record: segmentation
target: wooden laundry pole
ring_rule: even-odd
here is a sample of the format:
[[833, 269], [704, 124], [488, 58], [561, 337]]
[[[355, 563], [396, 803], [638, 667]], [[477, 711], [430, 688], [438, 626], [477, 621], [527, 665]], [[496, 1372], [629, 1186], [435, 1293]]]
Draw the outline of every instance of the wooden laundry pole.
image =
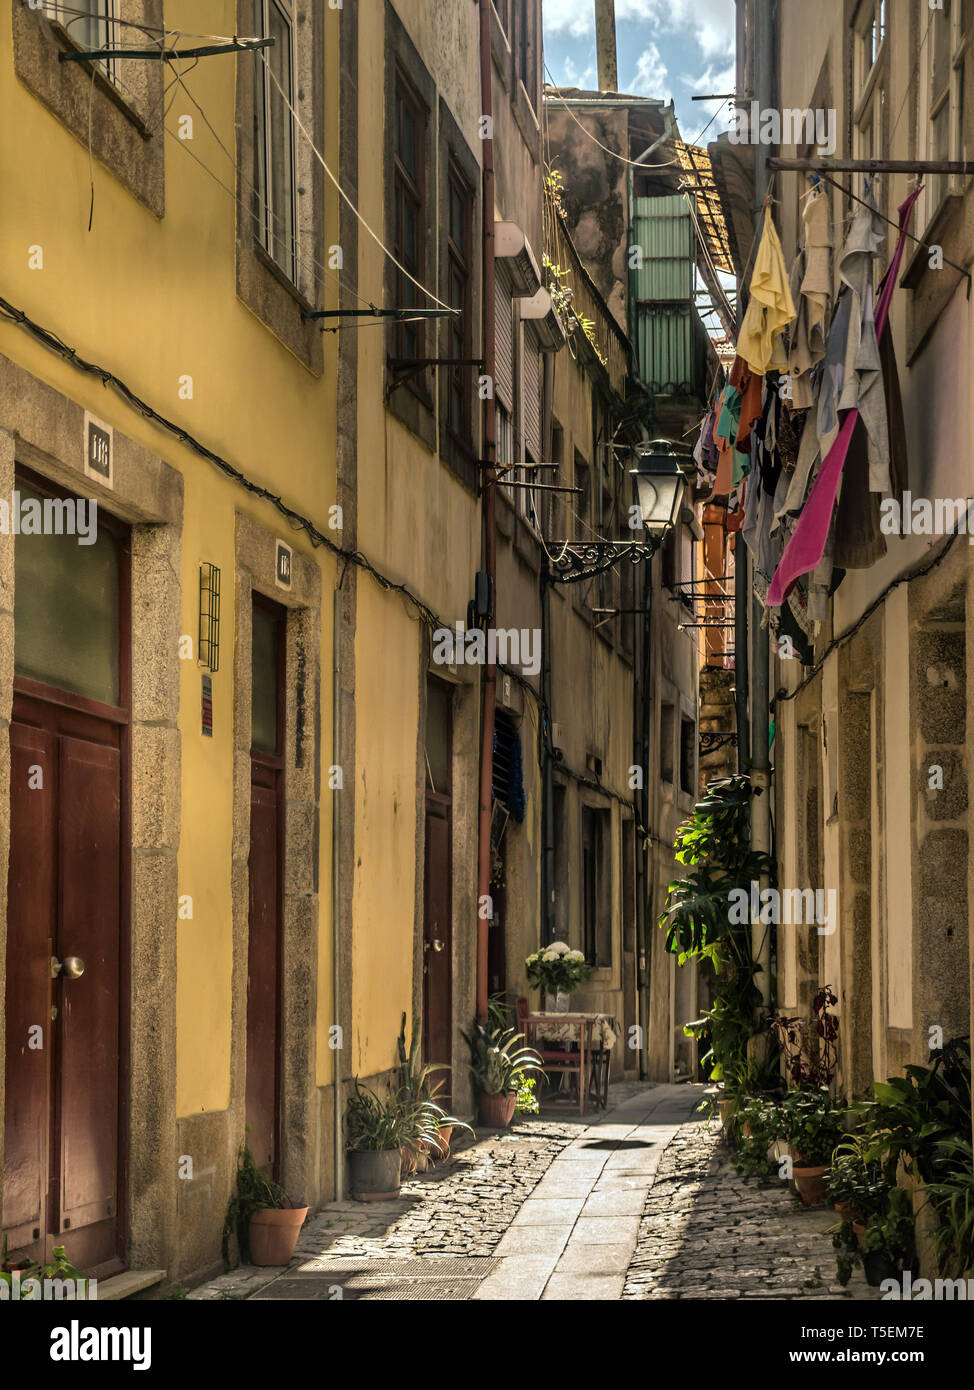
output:
[[974, 161], [859, 160], [836, 158], [787, 158], [769, 157], [766, 161], [766, 167], [773, 171], [800, 171], [826, 173], [847, 172], [874, 173], [900, 173], [974, 175]]

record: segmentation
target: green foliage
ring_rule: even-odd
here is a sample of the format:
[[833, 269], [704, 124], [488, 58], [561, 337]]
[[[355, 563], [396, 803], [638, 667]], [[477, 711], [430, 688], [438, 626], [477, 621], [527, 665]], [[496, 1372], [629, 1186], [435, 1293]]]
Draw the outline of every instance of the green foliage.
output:
[[861, 1142], [854, 1136], [849, 1136], [837, 1145], [832, 1155], [827, 1183], [827, 1200], [833, 1204], [846, 1207], [849, 1217], [861, 1222], [885, 1208], [890, 1188], [879, 1163], [867, 1160], [863, 1154]]
[[178, 1285], [174, 1285], [167, 1294], [167, 1300], [172, 1301], [181, 1301], [187, 1299], [190, 1291], [187, 1286]]
[[537, 1078], [518, 1071], [515, 1075], [515, 1082], [517, 1093], [517, 1097], [515, 1105], [515, 1114], [538, 1114], [540, 1110], [539, 1102], [535, 1095], [535, 1089], [537, 1082]]
[[907, 1168], [917, 1173], [927, 1185], [938, 1184], [958, 1169], [956, 1141], [971, 1136], [971, 1077], [969, 1040], [965, 1037], [950, 1040], [934, 1053], [932, 1066], [906, 1065], [905, 1075], [874, 1083], [875, 1101], [858, 1103], [854, 1107], [868, 1136], [868, 1157], [881, 1162], [890, 1181], [894, 1181], [898, 1162], [902, 1158]]
[[782, 1135], [789, 1142], [795, 1166], [818, 1166], [828, 1164], [833, 1151], [845, 1133], [843, 1120], [845, 1111], [844, 1103], [836, 1106], [827, 1088], [802, 1088], [790, 1089], [781, 1104]]
[[[437, 1074], [451, 1070], [449, 1064], [441, 1063], [421, 1064], [421, 1018], [418, 1013], [414, 1020], [409, 1052], [406, 1051], [405, 1038], [406, 1013], [402, 1012], [398, 1045], [399, 1069], [399, 1088], [396, 1094], [395, 1101], [415, 1127], [417, 1132], [404, 1141], [406, 1146], [416, 1148], [421, 1141], [428, 1141], [430, 1127], [450, 1126], [474, 1133], [468, 1124], [454, 1116], [447, 1114], [436, 1099], [445, 1089], [445, 1077]], [[433, 1149], [434, 1154], [444, 1152], [437, 1144]], [[362, 1144], [357, 1147], [377, 1147], [371, 1144]]]
[[707, 797], [696, 805], [690, 819], [678, 828], [675, 843], [676, 859], [689, 870], [683, 878], [669, 885], [666, 908], [658, 923], [666, 932], [666, 950], [677, 955], [680, 966], [691, 960], [710, 962], [715, 974], [714, 1006], [701, 1018], [685, 1025], [686, 1034], [709, 1038], [710, 1045], [700, 1062], [710, 1065], [711, 1080], [727, 1078], [730, 1068], [746, 1067], [748, 1039], [759, 1031], [754, 1019], [762, 1001], [754, 979], [758, 969], [752, 957], [750, 924], [730, 922], [731, 892], [736, 889], [750, 890], [750, 884], [764, 876], [773, 881], [774, 861], [750, 847], [750, 808], [752, 789], [747, 776], [737, 776], [709, 783]]
[[974, 1155], [971, 1142], [957, 1138], [944, 1147], [960, 1166], [926, 1188], [927, 1197], [937, 1213], [938, 1225], [935, 1236], [937, 1259], [939, 1272], [949, 1278], [964, 1277], [974, 1266]]
[[[53, 1251], [53, 1260], [42, 1263], [29, 1259], [19, 1262], [21, 1292], [27, 1280], [34, 1279], [42, 1282], [46, 1280], [71, 1280], [84, 1289], [86, 1298], [88, 1294], [88, 1279], [67, 1259], [65, 1246], [54, 1246]], [[4, 1236], [2, 1252], [0, 1256], [0, 1281], [12, 1288], [13, 1276], [4, 1268], [8, 1261], [7, 1240]]]
[[735, 1130], [737, 1138], [737, 1148], [732, 1158], [735, 1169], [744, 1175], [766, 1180], [777, 1174], [777, 1162], [768, 1155], [772, 1145], [783, 1136], [783, 1113], [780, 1101], [771, 1096], [753, 1096], [744, 1099], [735, 1118]]
[[541, 1057], [531, 1048], [518, 1046], [524, 1039], [524, 1035], [511, 1028], [495, 1028], [475, 1022], [472, 1034], [462, 1034], [470, 1049], [470, 1073], [478, 1090], [487, 1094], [499, 1094], [518, 1088], [529, 1074], [541, 1072]]
[[292, 1204], [285, 1190], [262, 1173], [245, 1143], [238, 1152], [235, 1189], [231, 1196], [226, 1213], [222, 1238], [222, 1253], [225, 1267], [230, 1268], [229, 1242], [231, 1237], [235, 1235], [241, 1262], [250, 1263], [249, 1225], [252, 1214], [261, 1209], [288, 1209]]

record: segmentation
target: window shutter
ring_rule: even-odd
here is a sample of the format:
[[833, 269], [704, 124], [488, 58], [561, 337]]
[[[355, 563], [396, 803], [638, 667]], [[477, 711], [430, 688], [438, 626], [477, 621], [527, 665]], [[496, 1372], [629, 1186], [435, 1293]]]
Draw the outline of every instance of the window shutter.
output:
[[495, 283], [495, 393], [509, 412], [514, 412], [514, 356], [513, 301], [506, 272], [501, 265], [497, 265]]
[[535, 462], [541, 462], [541, 409], [540, 396], [541, 386], [540, 353], [532, 331], [526, 328], [524, 340], [523, 383], [523, 410], [525, 446]]

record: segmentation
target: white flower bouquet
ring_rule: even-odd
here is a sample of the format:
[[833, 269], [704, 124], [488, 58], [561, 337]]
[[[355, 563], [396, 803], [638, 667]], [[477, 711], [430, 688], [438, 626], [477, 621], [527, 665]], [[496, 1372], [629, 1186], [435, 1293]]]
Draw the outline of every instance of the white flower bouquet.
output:
[[582, 952], [571, 948], [564, 942], [557, 941], [526, 957], [527, 977], [532, 987], [545, 989], [545, 993], [570, 992], [589, 978], [591, 968], [586, 962]]

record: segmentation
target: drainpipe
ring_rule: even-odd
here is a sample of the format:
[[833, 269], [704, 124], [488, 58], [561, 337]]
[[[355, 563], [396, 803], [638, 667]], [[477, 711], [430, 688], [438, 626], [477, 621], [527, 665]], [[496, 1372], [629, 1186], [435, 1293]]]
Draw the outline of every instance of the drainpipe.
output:
[[[769, 633], [762, 625], [763, 611], [758, 598], [749, 596], [753, 629], [752, 668], [751, 673], [751, 783], [759, 794], [751, 801], [751, 842], [753, 850], [770, 854], [769, 652]], [[774, 0], [755, 0], [754, 52], [755, 58], [755, 96], [761, 110], [772, 108], [775, 101], [774, 60]], [[752, 923], [752, 952], [759, 969], [755, 982], [760, 992], [763, 1006], [769, 1006], [771, 998], [771, 957], [770, 924]], [[759, 236], [763, 225], [764, 201], [769, 189], [770, 180], [764, 156], [772, 151], [758, 145], [755, 163], [755, 237]], [[762, 876], [761, 887], [768, 887], [767, 876]]]
[[614, 0], [595, 0], [595, 15], [598, 81], [600, 92], [618, 92], [617, 46], [616, 41], [615, 6]]
[[[490, 840], [492, 809], [493, 752], [496, 700], [496, 666], [488, 659], [484, 669], [481, 727], [477, 912], [476, 1010], [478, 1021], [486, 1023], [488, 995], [488, 919], [483, 907], [490, 894], [491, 853]], [[482, 142], [483, 158], [482, 208], [483, 228], [483, 372], [491, 383], [495, 375], [494, 170], [491, 134]], [[485, 469], [483, 500], [483, 543], [484, 565], [489, 580], [489, 606], [488, 625], [494, 621], [496, 576], [495, 469], [495, 409], [492, 389], [484, 400], [483, 429], [483, 458]], [[490, 0], [479, 0], [480, 40], [481, 112], [490, 133], [492, 118], [492, 70], [490, 24]]]
[[[547, 553], [543, 553], [540, 576], [542, 650], [541, 655], [541, 695], [544, 713], [539, 723], [540, 761], [542, 778], [541, 857], [540, 883], [541, 917], [541, 945], [554, 939], [552, 888], [554, 883], [553, 736], [551, 726], [552, 700], [551, 629], [550, 623], [551, 603], [551, 579]], [[557, 361], [553, 352], [545, 352], [543, 359], [543, 458], [552, 459], [554, 381]]]
[[646, 840], [639, 847], [637, 862], [637, 1009], [641, 1043], [640, 1054], [640, 1079], [646, 1079], [649, 1071], [649, 1007], [650, 959], [652, 947], [652, 888], [650, 822], [650, 757], [652, 638], [652, 559], [648, 556], [643, 562], [644, 607], [641, 646], [641, 665], [637, 675], [636, 690], [637, 721], [636, 728], [637, 765], [642, 769], [642, 788], [639, 799], [641, 820]]
[[[340, 1026], [342, 1018], [341, 967], [340, 953], [341, 947], [341, 815], [342, 797], [338, 793], [332, 800], [332, 896], [333, 1021]], [[333, 750], [332, 763], [339, 767], [342, 763], [342, 698], [341, 675], [342, 599], [341, 587], [336, 587], [333, 597]], [[335, 1201], [342, 1201], [344, 1194], [343, 1096], [340, 1063], [343, 1049], [333, 1049], [334, 1081], [334, 1179]]]

